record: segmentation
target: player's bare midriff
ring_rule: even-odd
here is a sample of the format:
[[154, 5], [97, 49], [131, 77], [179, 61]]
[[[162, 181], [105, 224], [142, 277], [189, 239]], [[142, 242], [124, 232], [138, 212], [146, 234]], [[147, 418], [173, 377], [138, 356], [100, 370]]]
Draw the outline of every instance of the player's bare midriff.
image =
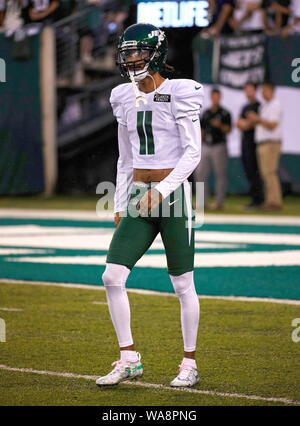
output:
[[173, 169], [174, 168], [164, 169], [138, 169], [134, 168], [133, 171], [133, 181], [139, 182], [143, 182], [147, 183], [152, 182], [158, 182], [164, 179], [164, 178], [170, 174]]

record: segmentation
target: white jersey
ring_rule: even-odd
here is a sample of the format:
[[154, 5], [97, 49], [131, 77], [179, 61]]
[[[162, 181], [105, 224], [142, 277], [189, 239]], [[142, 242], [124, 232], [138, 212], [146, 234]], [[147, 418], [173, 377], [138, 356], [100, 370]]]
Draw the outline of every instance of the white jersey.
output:
[[114, 114], [119, 124], [118, 138], [119, 142], [119, 154], [116, 192], [115, 197], [115, 212], [124, 210], [127, 197], [120, 195], [121, 175], [127, 174], [127, 180], [132, 180], [132, 174], [133, 168], [142, 169], [152, 169], [175, 168], [172, 172], [156, 186], [164, 198], [177, 188], [193, 171], [200, 161], [201, 147], [200, 112], [203, 105], [203, 86], [194, 80], [184, 79], [164, 80], [157, 90], [150, 93], [139, 92], [147, 100], [147, 104], [140, 102], [137, 108], [136, 99], [132, 83], [121, 84], [112, 90], [110, 100]]

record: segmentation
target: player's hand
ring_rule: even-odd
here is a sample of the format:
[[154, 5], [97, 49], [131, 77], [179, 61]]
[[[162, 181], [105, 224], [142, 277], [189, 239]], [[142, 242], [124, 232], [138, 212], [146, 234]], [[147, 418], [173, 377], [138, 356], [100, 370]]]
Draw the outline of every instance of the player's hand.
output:
[[120, 221], [122, 216], [122, 212], [116, 212], [114, 216], [114, 221], [115, 227], [117, 227]]
[[159, 205], [162, 200], [162, 196], [160, 192], [154, 188], [152, 189], [147, 191], [143, 196], [137, 205], [137, 209], [139, 209], [141, 214], [141, 215], [145, 215], [149, 214], [150, 215], [155, 208]]

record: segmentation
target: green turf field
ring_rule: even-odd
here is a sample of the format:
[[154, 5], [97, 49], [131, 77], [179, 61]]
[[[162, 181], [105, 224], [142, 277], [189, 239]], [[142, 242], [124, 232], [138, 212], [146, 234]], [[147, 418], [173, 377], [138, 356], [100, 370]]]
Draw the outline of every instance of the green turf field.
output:
[[[6, 342], [0, 343], [0, 405], [159, 405], [163, 406], [236, 405], [273, 405], [300, 404], [299, 359], [300, 343], [294, 343], [291, 338], [292, 330], [291, 321], [299, 316], [299, 306], [276, 303], [200, 299], [201, 311], [198, 344], [197, 362], [201, 379], [194, 389], [205, 392], [193, 393], [171, 390], [167, 387], [175, 375], [182, 356], [182, 344], [179, 303], [176, 297], [129, 294], [132, 312], [133, 334], [137, 349], [142, 355], [145, 375], [137, 382], [148, 384], [144, 387], [136, 385], [123, 384], [103, 389], [96, 387], [93, 379], [54, 376], [17, 371], [9, 371], [8, 367], [23, 368], [53, 372], [95, 376], [105, 374], [111, 369], [110, 365], [119, 355], [116, 337], [110, 319], [104, 291], [99, 290], [68, 288], [49, 286], [6, 284], [0, 284], [0, 316], [6, 321]], [[167, 388], [153, 388], [152, 384], [161, 384]], [[21, 309], [14, 311], [2, 310], [6, 308]], [[255, 394], [260, 399], [248, 399]], [[263, 398], [276, 399], [269, 402]]]

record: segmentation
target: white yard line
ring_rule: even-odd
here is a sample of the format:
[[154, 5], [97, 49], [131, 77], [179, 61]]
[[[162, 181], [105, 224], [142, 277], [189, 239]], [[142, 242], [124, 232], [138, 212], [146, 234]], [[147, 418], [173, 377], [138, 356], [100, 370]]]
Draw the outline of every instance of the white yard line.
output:
[[[198, 268], [211, 268], [220, 267], [224, 268], [233, 267], [285, 266], [300, 266], [300, 251], [294, 250], [287, 250], [283, 251], [274, 251], [269, 252], [265, 251], [253, 252], [218, 253], [195, 253], [194, 266]], [[100, 265], [104, 266], [106, 263], [106, 256], [102, 255], [92, 255], [84, 256], [66, 256], [20, 257], [6, 257], [5, 262], [32, 263], [59, 264], [74, 265]], [[138, 260], [135, 267], [167, 268], [167, 263], [166, 255], [161, 254], [147, 254]]]
[[[281, 404], [296, 405], [300, 405], [300, 401], [283, 398], [264, 397], [262, 396], [233, 393], [212, 391], [196, 389], [186, 388], [175, 388], [167, 386], [161, 384], [157, 384], [142, 382], [137, 382], [125, 381], [121, 384], [150, 388], [161, 389], [171, 391], [187, 392], [188, 393], [206, 395], [228, 398], [239, 398], [244, 399], [278, 403]], [[12, 367], [4, 365], [0, 365], [0, 370], [10, 371], [33, 374], [45, 375], [63, 377], [78, 379], [96, 380], [97, 376], [76, 374], [72, 373], [61, 372], [57, 372], [41, 370], [37, 370], [29, 368], [20, 368]]]
[[[73, 249], [82, 250], [86, 249], [103, 250], [107, 251], [114, 231], [114, 228], [86, 228], [44, 227], [40, 226], [35, 228], [34, 232], [28, 231], [22, 226], [0, 226], [0, 246], [16, 248], [39, 249]], [[300, 246], [300, 234], [290, 234], [255, 232], [242, 232], [202, 231], [195, 229], [195, 248], [206, 248], [200, 245], [207, 244], [218, 244], [221, 249], [223, 244], [232, 245], [249, 244], [283, 245]], [[151, 250], [158, 249], [164, 249], [161, 237], [158, 234], [151, 246]]]
[[0, 307], [0, 311], [7, 311], [16, 312], [23, 311], [23, 309], [15, 308]]
[[[0, 217], [5, 218], [29, 218], [52, 219], [83, 220], [104, 220], [113, 221], [113, 211], [103, 211], [95, 212], [97, 211], [71, 210], [55, 210], [33, 209], [0, 208]], [[234, 215], [220, 214], [216, 215], [212, 214], [205, 214], [205, 223], [228, 223], [260, 224], [300, 226], [300, 217], [292, 216], [279, 216], [281, 217], [266, 215], [246, 215], [248, 214]], [[202, 221], [202, 216], [196, 212], [196, 221]], [[96, 208], [96, 202], [95, 204], [95, 210]]]
[[[66, 288], [72, 288], [88, 290], [97, 290], [104, 291], [105, 289], [103, 286], [83, 284], [62, 283], [50, 282], [30, 281], [7, 279], [0, 279], [0, 284], [19, 285], [52, 286]], [[252, 297], [238, 296], [224, 296], [202, 295], [198, 295], [199, 299], [213, 299], [220, 300], [252, 302], [260, 302], [273, 303], [293, 305], [300, 305], [300, 300], [285, 299], [265, 298]], [[161, 292], [151, 290], [135, 289], [127, 288], [127, 291], [131, 293], [143, 295], [164, 296], [173, 297], [177, 297], [175, 293]]]

